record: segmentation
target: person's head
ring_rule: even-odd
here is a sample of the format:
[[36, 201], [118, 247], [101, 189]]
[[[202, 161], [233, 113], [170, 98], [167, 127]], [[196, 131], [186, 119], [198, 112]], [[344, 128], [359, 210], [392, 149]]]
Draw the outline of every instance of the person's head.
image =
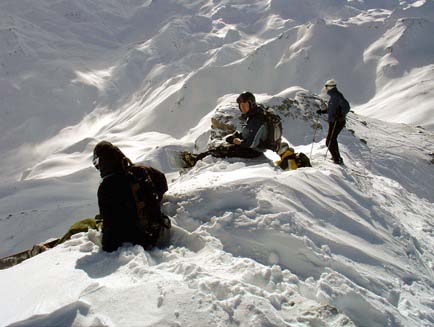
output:
[[236, 101], [237, 101], [240, 111], [244, 114], [246, 114], [252, 107], [256, 106], [256, 100], [254, 95], [250, 92], [243, 92], [238, 96]]
[[333, 79], [329, 79], [331, 80], [326, 81], [324, 86], [327, 92], [333, 89], [334, 87], [335, 89], [337, 84], [336, 81]]
[[129, 160], [122, 152], [120, 149], [111, 143], [106, 141], [100, 141], [95, 147], [93, 153], [93, 163], [95, 168], [99, 170], [102, 177], [112, 172], [119, 171], [123, 171], [127, 163], [128, 165]]

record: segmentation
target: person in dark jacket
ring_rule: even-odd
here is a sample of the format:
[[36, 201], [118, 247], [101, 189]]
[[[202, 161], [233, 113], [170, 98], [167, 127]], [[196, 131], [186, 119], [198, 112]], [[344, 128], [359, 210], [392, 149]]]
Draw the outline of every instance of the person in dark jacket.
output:
[[[128, 242], [136, 245], [141, 245], [146, 249], [150, 248], [153, 244], [148, 240], [145, 232], [140, 224], [137, 211], [136, 202], [133, 195], [131, 184], [126, 172], [126, 168], [131, 162], [122, 152], [119, 148], [106, 141], [102, 141], [97, 144], [94, 150], [93, 159], [94, 166], [99, 170], [102, 180], [97, 192], [100, 215], [102, 222], [102, 247], [104, 251], [110, 252], [114, 251], [124, 243]], [[167, 184], [164, 177], [164, 182], [166, 186], [162, 193], [167, 190]], [[149, 169], [157, 171], [149, 166]], [[164, 175], [160, 172], [159, 176]]]
[[133, 196], [127, 176], [126, 176], [123, 164], [126, 157], [119, 148], [108, 142], [102, 141], [97, 144], [94, 150], [93, 161], [95, 168], [99, 169], [102, 180], [97, 192], [100, 215], [103, 221], [102, 234], [102, 247], [104, 251], [110, 252], [114, 251], [125, 242], [129, 242], [136, 244], [140, 244], [140, 235], [138, 235], [137, 215]]
[[256, 158], [262, 156], [266, 149], [264, 146], [267, 136], [267, 126], [263, 109], [257, 104], [254, 95], [250, 92], [243, 92], [238, 96], [237, 101], [239, 109], [245, 122], [241, 131], [237, 131], [225, 138], [226, 144], [199, 154], [194, 154], [186, 151], [181, 153], [181, 157], [185, 163], [187, 167], [192, 167], [200, 160], [209, 155], [220, 158], [230, 157], [251, 158]]
[[336, 164], [343, 165], [343, 160], [340, 155], [338, 143], [337, 138], [339, 134], [345, 126], [345, 115], [340, 111], [341, 104], [344, 100], [342, 93], [338, 91], [336, 81], [332, 79], [325, 82], [325, 88], [330, 98], [328, 102], [327, 110], [318, 110], [316, 114], [328, 114], [328, 124], [329, 122], [328, 132], [326, 140], [326, 145], [331, 153], [333, 162]]

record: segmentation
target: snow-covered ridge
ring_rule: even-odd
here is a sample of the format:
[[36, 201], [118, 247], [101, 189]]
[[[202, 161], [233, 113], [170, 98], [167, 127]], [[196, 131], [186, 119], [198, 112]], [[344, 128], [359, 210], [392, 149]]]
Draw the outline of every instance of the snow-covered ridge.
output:
[[[31, 298], [14, 298], [4, 310], [2, 323], [11, 323], [13, 317], [22, 321], [15, 325], [24, 326], [74, 325], [85, 326], [168, 326], [172, 325], [185, 326], [229, 326], [238, 325], [242, 326], [268, 324], [275, 326], [285, 326], [289, 323], [305, 325], [316, 324], [327, 324], [337, 326], [352, 326], [351, 320], [332, 307], [300, 295], [297, 276], [275, 265], [271, 267], [262, 266], [253, 260], [234, 257], [221, 249], [221, 244], [204, 233], [183, 233], [177, 232], [173, 241], [174, 246], [165, 251], [144, 252], [140, 247], [127, 248], [113, 254], [100, 253], [95, 243], [95, 233], [73, 238], [64, 245], [40, 256], [38, 261], [50, 269], [43, 274], [35, 261], [28, 261], [13, 269], [5, 271], [4, 278], [13, 273], [14, 278], [28, 280], [27, 286], [14, 290], [18, 293], [24, 291], [35, 295]], [[53, 287], [52, 279], [59, 283], [73, 288], [67, 293], [63, 292], [64, 288]], [[38, 293], [41, 288], [57, 298], [56, 302]], [[33, 269], [38, 273], [27, 277], [27, 269]], [[33, 307], [35, 302], [40, 303], [40, 310]], [[24, 309], [17, 315], [14, 311], [20, 307]], [[65, 268], [73, 273], [65, 273]]]
[[[57, 1], [54, 6], [48, 1], [23, 3], [23, 9], [12, 0], [1, 3], [1, 29], [2, 59], [0, 63], [1, 122], [2, 134], [0, 140], [1, 149], [21, 164], [8, 168], [2, 178], [20, 178], [23, 171], [50, 155], [79, 142], [110, 137], [119, 132], [126, 133], [132, 138], [144, 133], [154, 131], [180, 138], [217, 104], [219, 98], [248, 89], [256, 93], [275, 94], [295, 85], [314, 92], [319, 92], [325, 80], [335, 77], [356, 111], [389, 121], [412, 123], [432, 128], [432, 50], [430, 2], [381, 2], [332, 0], [328, 1], [260, 1], [254, 2], [198, 1], [193, 4], [180, 1], [113, 1], [108, 4], [104, 1], [75, 1]], [[406, 102], [401, 99], [403, 79], [412, 84], [405, 91]], [[418, 23], [408, 24], [413, 18], [418, 13]], [[408, 42], [402, 35], [414, 35]], [[385, 96], [393, 105], [385, 105]], [[393, 39], [402, 40], [395, 45]]]
[[[103, 254], [98, 247], [98, 233], [79, 235], [69, 242], [2, 273], [3, 288], [7, 289], [10, 277], [50, 268], [60, 284], [71, 283], [76, 291], [68, 294], [52, 290], [44, 301], [38, 294], [50, 279], [41, 278], [39, 274], [27, 279], [31, 286], [14, 288], [15, 294], [32, 293], [40, 300], [16, 303], [4, 315], [5, 322], [23, 320], [23, 325], [41, 325], [64, 321], [86, 326], [133, 324], [146, 320], [150, 326], [175, 323], [201, 326], [205, 320], [212, 325], [259, 325], [267, 322], [276, 326], [299, 324], [345, 325], [350, 318], [356, 325], [364, 326], [369, 312], [368, 322], [371, 326], [429, 324], [433, 321], [432, 302], [433, 259], [432, 186], [434, 182], [428, 149], [433, 134], [420, 128], [405, 128], [368, 119], [362, 121], [356, 114], [349, 114], [347, 128], [341, 138], [341, 148], [347, 168], [338, 167], [324, 160], [324, 127], [316, 132], [319, 142], [313, 145], [313, 167], [284, 173], [268, 161], [207, 158], [183, 174], [169, 174], [170, 188], [163, 208], [173, 219], [174, 223], [193, 234], [175, 230], [172, 248], [146, 253], [138, 247], [125, 247], [112, 254]], [[66, 228], [68, 219], [96, 211], [95, 205], [79, 199], [72, 207], [57, 206], [59, 202], [46, 199], [48, 206], [43, 211], [12, 213], [6, 221], [9, 231], [24, 225], [29, 218], [38, 219], [40, 224], [29, 230], [28, 238], [47, 236], [46, 228], [55, 221], [58, 236]], [[75, 174], [58, 180], [57, 188], [66, 183], [71, 193], [60, 195], [71, 204], [70, 194], [83, 195], [81, 189], [95, 191], [96, 186], [85, 182], [81, 176]], [[167, 153], [163, 150], [149, 152], [144, 162], [164, 165]], [[303, 122], [305, 118], [284, 116], [285, 126]], [[54, 189], [53, 180], [24, 181]], [[0, 202], [3, 209], [12, 211], [12, 194]], [[148, 295], [139, 312], [136, 304], [145, 288]], [[296, 148], [307, 153], [312, 145], [307, 144]], [[30, 185], [19, 191], [18, 198], [22, 198]], [[13, 240], [5, 240], [5, 244], [12, 244]], [[16, 231], [17, 235], [23, 235], [24, 231]], [[87, 172], [88, 177], [97, 172]]]
[[[1, 271], [0, 325], [155, 326], [286, 326], [290, 325], [429, 326], [433, 324], [434, 245], [433, 102], [433, 1], [357, 0], [324, 0], [198, 1], [107, 0], [5, 1], [0, 4], [0, 140], [0, 239], [2, 256], [25, 249], [40, 241], [63, 234], [74, 221], [97, 214], [96, 191], [100, 179], [90, 162], [93, 146], [104, 138], [118, 145], [131, 159], [158, 167], [166, 173], [171, 186], [163, 207], [177, 226], [171, 248], [146, 252], [138, 247], [125, 246], [110, 255], [99, 250], [99, 233], [80, 234], [65, 244], [10, 269]], [[259, 102], [278, 107], [285, 101], [288, 112], [282, 112], [285, 138], [298, 150], [312, 156], [313, 168], [282, 172], [268, 161], [206, 158], [191, 170], [180, 175], [170, 156], [181, 149], [200, 150], [205, 149], [213, 116], [225, 108], [236, 114], [235, 96], [246, 89], [255, 93]], [[355, 111], [348, 116], [347, 128], [339, 138], [346, 167], [336, 167], [324, 158], [327, 125], [322, 119], [314, 140], [315, 104], [325, 80], [334, 77]], [[410, 124], [388, 123], [374, 118]]]

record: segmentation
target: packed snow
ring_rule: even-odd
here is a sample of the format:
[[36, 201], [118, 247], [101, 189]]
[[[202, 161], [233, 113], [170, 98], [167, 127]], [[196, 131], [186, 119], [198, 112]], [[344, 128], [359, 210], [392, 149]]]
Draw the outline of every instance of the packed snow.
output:
[[[170, 185], [162, 209], [173, 219], [172, 242], [168, 248], [148, 251], [127, 244], [110, 254], [101, 251], [99, 231], [76, 234], [71, 240], [9, 269], [0, 270], [0, 326], [422, 326], [434, 325], [434, 43], [434, 1], [356, 0], [166, 0], [93, 0], [23, 1], [3, 0], [0, 4], [0, 182], [0, 257], [11, 255], [53, 237], [60, 237], [72, 223], [99, 213], [95, 194], [101, 178], [90, 162], [95, 143], [105, 139], [119, 146], [133, 161], [151, 165], [165, 172]], [[181, 170], [175, 156], [180, 150], [203, 151], [210, 137], [211, 119], [224, 109], [237, 114], [235, 98], [245, 89], [254, 92], [259, 103], [281, 107], [285, 138], [297, 151], [310, 155], [313, 167], [284, 172], [274, 165], [276, 154], [252, 160], [205, 158], [190, 170]], [[339, 141], [345, 167], [337, 166], [325, 158], [327, 122], [314, 116], [325, 80], [333, 78], [353, 107]]]

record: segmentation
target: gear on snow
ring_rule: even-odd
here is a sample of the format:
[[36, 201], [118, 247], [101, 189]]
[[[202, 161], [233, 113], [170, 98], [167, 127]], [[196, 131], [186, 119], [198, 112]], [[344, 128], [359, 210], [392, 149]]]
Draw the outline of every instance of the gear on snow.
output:
[[275, 162], [275, 164], [284, 170], [294, 170], [298, 168], [305, 167], [312, 167], [309, 159], [303, 152], [295, 153], [294, 149], [285, 142], [283, 142], [280, 147], [278, 153], [281, 159]]

